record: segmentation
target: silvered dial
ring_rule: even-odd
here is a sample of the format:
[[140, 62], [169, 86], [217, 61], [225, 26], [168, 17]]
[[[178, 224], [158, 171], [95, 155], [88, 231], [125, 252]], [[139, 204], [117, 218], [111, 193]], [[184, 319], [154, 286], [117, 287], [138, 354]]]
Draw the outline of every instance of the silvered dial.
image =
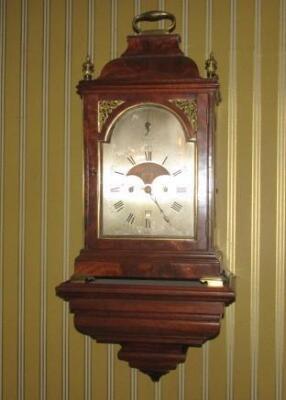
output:
[[100, 214], [100, 236], [106, 237], [193, 238], [195, 233], [195, 143], [186, 141], [183, 125], [173, 112], [162, 106], [153, 104], [144, 104], [129, 109], [122, 113], [110, 129], [110, 141], [101, 145], [101, 176], [100, 185], [101, 201], [99, 210]]

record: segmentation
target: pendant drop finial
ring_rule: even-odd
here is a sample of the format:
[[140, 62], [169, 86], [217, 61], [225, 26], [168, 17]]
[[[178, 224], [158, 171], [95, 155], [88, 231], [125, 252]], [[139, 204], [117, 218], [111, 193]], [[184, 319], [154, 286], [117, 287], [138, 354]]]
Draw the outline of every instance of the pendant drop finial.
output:
[[83, 79], [86, 80], [90, 80], [92, 79], [92, 75], [94, 71], [94, 65], [91, 60], [91, 58], [88, 54], [85, 61], [82, 65]]

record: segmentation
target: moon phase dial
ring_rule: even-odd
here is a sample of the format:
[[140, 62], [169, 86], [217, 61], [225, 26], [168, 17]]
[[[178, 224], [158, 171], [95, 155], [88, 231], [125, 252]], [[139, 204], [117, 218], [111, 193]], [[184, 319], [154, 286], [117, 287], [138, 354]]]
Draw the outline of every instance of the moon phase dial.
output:
[[164, 166], [157, 164], [153, 162], [144, 162], [144, 163], [136, 165], [129, 170], [127, 174], [128, 176], [133, 175], [139, 177], [144, 183], [145, 184], [152, 184], [155, 178], [165, 175], [171, 175], [168, 171]]

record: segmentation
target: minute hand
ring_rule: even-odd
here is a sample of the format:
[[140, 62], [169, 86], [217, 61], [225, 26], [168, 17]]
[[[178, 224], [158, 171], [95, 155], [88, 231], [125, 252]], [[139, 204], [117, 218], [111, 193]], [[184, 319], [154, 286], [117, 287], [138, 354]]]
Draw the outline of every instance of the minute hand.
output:
[[159, 204], [155, 197], [154, 198], [150, 192], [150, 197], [153, 202], [155, 203], [163, 217], [163, 218], [167, 223], [171, 223], [170, 222], [169, 218], [168, 218]]

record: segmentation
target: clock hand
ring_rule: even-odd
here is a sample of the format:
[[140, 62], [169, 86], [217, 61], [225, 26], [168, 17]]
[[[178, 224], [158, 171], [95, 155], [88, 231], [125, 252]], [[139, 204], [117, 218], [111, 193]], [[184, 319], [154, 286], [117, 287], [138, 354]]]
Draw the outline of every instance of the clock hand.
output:
[[156, 199], [156, 198], [153, 197], [151, 191], [149, 194], [152, 201], [155, 203], [163, 217], [164, 220], [168, 223], [170, 223], [170, 221], [168, 217], [166, 215]]

